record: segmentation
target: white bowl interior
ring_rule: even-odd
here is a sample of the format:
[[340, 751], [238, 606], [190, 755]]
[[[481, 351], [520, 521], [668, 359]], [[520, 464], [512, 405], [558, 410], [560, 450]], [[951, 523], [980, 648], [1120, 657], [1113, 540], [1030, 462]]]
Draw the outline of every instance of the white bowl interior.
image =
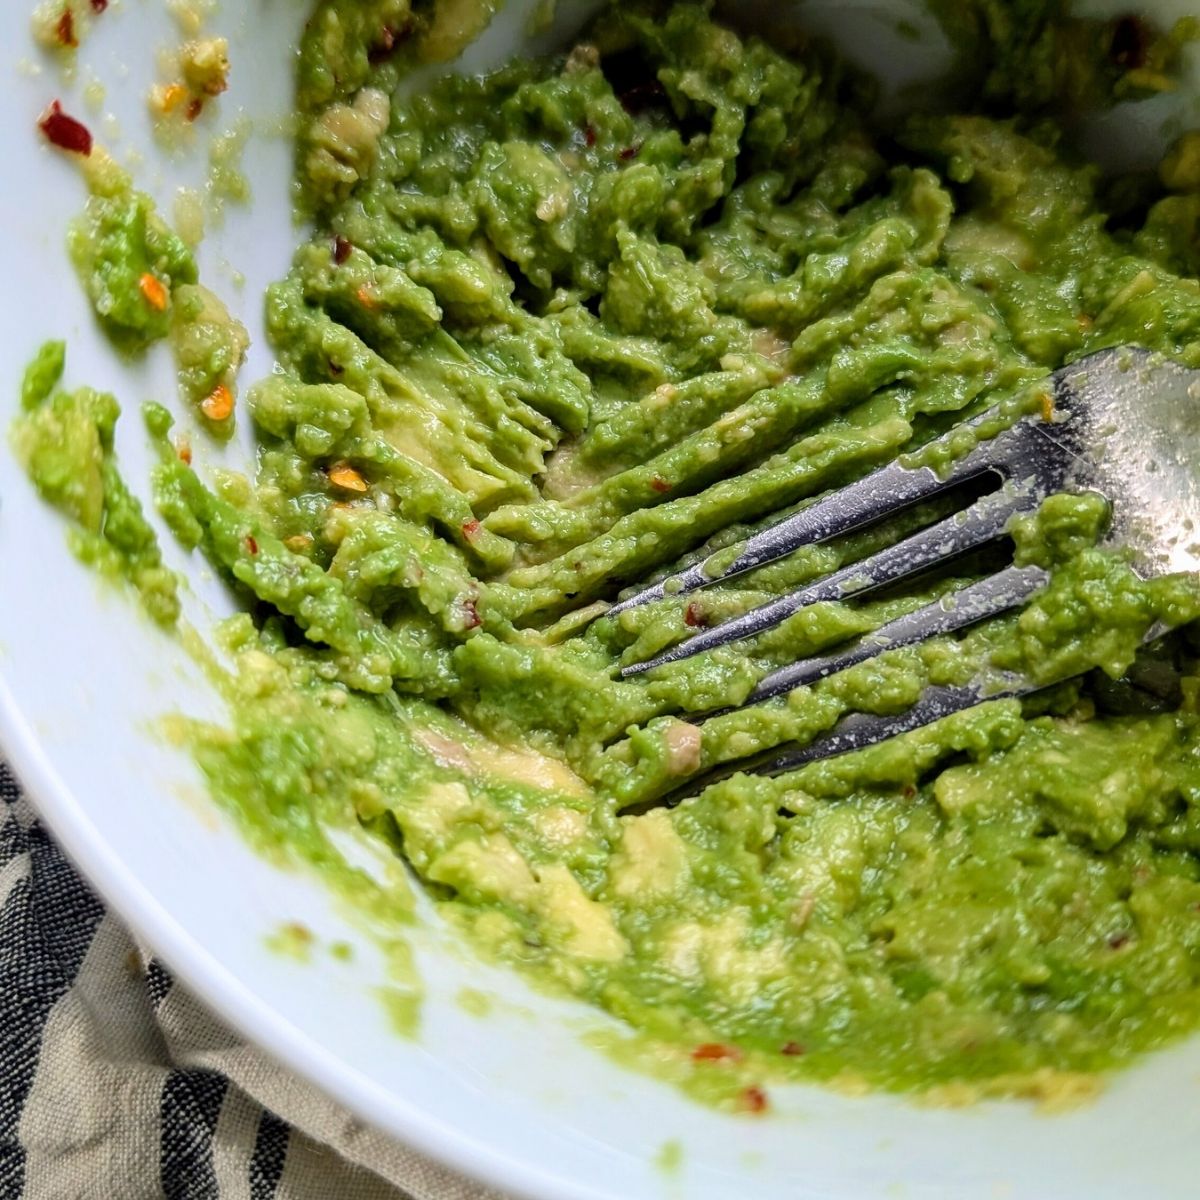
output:
[[[58, 518], [36, 500], [4, 442], [0, 463], [0, 740], [59, 838], [103, 894], [191, 987], [243, 1033], [379, 1127], [457, 1167], [517, 1193], [543, 1199], [761, 1196], [762, 1200], [896, 1196], [1102, 1200], [1136, 1194], [1167, 1200], [1195, 1195], [1192, 1166], [1200, 1135], [1200, 1039], [1153, 1057], [1118, 1077], [1096, 1105], [1051, 1119], [1018, 1104], [984, 1104], [968, 1111], [937, 1111], [885, 1096], [854, 1099], [811, 1088], [774, 1089], [778, 1115], [760, 1122], [721, 1116], [585, 1047], [581, 1033], [610, 1026], [597, 1012], [535, 994], [515, 975], [480, 965], [427, 915], [413, 939], [427, 998], [416, 1038], [395, 1034], [374, 989], [388, 981], [379, 949], [316, 879], [272, 866], [252, 853], [210, 802], [188, 757], [166, 745], [155, 722], [170, 711], [219, 717], [221, 704], [179, 645], [152, 629], [131, 603], [71, 559]], [[0, 118], [0, 213], [8, 247], [6, 281], [0, 292], [0, 423], [12, 415], [22, 365], [46, 336], [69, 339], [68, 380], [113, 389], [127, 409], [118, 441], [127, 478], [144, 493], [150, 459], [137, 410], [142, 400], [174, 396], [172, 365], [164, 352], [135, 369], [118, 361], [96, 330], [66, 259], [62, 235], [84, 196], [73, 169], [34, 136], [37, 114], [57, 95], [123, 157], [146, 155], [136, 174], [169, 214], [175, 188], [205, 175], [204, 138], [193, 153], [166, 158], [154, 151], [143, 100], [158, 48], [179, 38], [158, 4], [127, 0], [100, 20], [72, 81], [28, 50], [28, 5], [17, 0], [0, 7], [0, 73], [7, 97]], [[255, 198], [251, 209], [234, 208], [203, 244], [202, 273], [256, 334], [247, 379], [270, 370], [260, 312], [263, 287], [286, 268], [294, 238], [288, 195], [290, 146], [265, 129], [289, 107], [292, 48], [304, 5], [258, 0], [229, 8], [216, 25], [233, 40], [234, 85], [211, 119], [219, 130], [243, 109], [260, 123], [245, 156]], [[904, 84], [938, 68], [945, 47], [914, 52], [895, 35], [895, 15], [912, 4], [813, 2], [799, 7], [810, 24], [849, 39], [866, 62]], [[1145, 159], [1180, 120], [1195, 119], [1199, 88], [1098, 122], [1093, 137], [1125, 158]], [[201, 629], [231, 609], [223, 587], [163, 537], [168, 560], [193, 575], [188, 614]], [[313, 929], [320, 947], [345, 939], [356, 949], [349, 963], [318, 950], [306, 964], [268, 950], [268, 935], [295, 920]], [[513, 0], [468, 63], [496, 61], [518, 44], [532, 3]], [[496, 998], [487, 1018], [470, 1017], [454, 999], [465, 985]], [[93, 69], [109, 89], [101, 112], [92, 112], [81, 96]], [[667, 1173], [654, 1162], [669, 1139], [683, 1147], [680, 1167]], [[1164, 0], [1152, 9], [1168, 18], [1194, 7], [1190, 0]], [[587, 2], [561, 5], [560, 24], [576, 24]], [[244, 441], [228, 452], [235, 463], [247, 455]], [[1126, 7], [1096, 0], [1095, 11]]]

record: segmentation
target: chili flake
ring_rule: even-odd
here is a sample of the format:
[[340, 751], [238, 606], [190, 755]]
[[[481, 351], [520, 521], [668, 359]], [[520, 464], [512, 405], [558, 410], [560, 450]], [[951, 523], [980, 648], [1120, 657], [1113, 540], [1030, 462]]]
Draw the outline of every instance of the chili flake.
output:
[[59, 101], [55, 99], [39, 121], [39, 127], [51, 144], [65, 151], [90, 156], [93, 146], [93, 138], [87, 127], [77, 120], [64, 112]]
[[328, 472], [329, 480], [336, 486], [344, 490], [360, 493], [365, 493], [368, 489], [368, 484], [362, 475], [353, 467], [347, 463], [341, 462], [331, 467]]
[[159, 312], [165, 312], [168, 306], [169, 298], [166, 288], [158, 278], [150, 273], [145, 273], [139, 278], [138, 285], [139, 289], [146, 302], [154, 309]]
[[743, 1090], [739, 1098], [740, 1106], [744, 1111], [755, 1114], [762, 1114], [768, 1107], [769, 1102], [766, 1092], [759, 1086], [753, 1085]]
[[780, 1053], [786, 1056], [800, 1056], [804, 1055], [806, 1051], [804, 1046], [794, 1041], [788, 1041], [781, 1049]]
[[347, 239], [339, 234], [334, 237], [333, 250], [333, 259], [336, 265], [342, 265], [347, 261], [351, 254], [353, 249], [352, 243]]
[[90, 6], [95, 13], [100, 14], [107, 10], [108, 4], [108, 0], [90, 0]]
[[705, 1043], [696, 1047], [692, 1052], [693, 1061], [739, 1061], [742, 1056], [741, 1051], [735, 1046], [719, 1043]]
[[74, 16], [70, 6], [65, 6], [56, 26], [56, 35], [60, 44], [69, 48], [76, 48], [79, 44], [78, 38], [75, 31]]
[[259, 545], [256, 538], [252, 535], [247, 535], [245, 539], [246, 550], [253, 556], [259, 554]]
[[469, 541], [473, 541], [477, 536], [481, 529], [481, 525], [479, 521], [474, 518], [463, 523], [462, 528], [462, 532], [465, 538]]
[[707, 618], [698, 602], [692, 601], [687, 604], [684, 613], [684, 621], [687, 626], [692, 627], [701, 627], [707, 625]]
[[200, 405], [201, 412], [209, 421], [220, 422], [226, 420], [231, 416], [234, 406], [234, 400], [230, 389], [223, 384], [219, 384], [213, 391]]
[[671, 491], [671, 485], [659, 476], [653, 476], [650, 481], [650, 486], [653, 491], [660, 493], [665, 493]]

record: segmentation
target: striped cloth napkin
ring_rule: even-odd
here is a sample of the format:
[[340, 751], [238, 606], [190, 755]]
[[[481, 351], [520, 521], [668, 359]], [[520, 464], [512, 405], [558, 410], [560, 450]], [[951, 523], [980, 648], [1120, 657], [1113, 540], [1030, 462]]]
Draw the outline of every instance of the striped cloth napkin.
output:
[[0, 1200], [501, 1200], [498, 1194], [455, 1176], [373, 1130], [252, 1047], [212, 1016], [104, 909], [41, 826], [10, 773], [0, 763]]

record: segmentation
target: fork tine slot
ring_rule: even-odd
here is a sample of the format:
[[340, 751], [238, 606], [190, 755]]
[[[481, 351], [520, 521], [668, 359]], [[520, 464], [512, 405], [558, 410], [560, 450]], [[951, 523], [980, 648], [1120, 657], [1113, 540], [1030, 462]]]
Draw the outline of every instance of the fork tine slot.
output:
[[667, 597], [686, 594], [716, 582], [723, 582], [782, 558], [802, 546], [819, 543], [851, 531], [986, 473], [1001, 464], [1003, 435], [990, 443], [984, 443], [962, 458], [948, 475], [940, 475], [929, 467], [908, 468], [893, 462], [748, 538], [737, 558], [717, 574], [708, 574], [706, 560], [618, 602], [607, 611], [610, 617], [630, 608]]
[[1048, 581], [1049, 573], [1037, 566], [1008, 568], [884, 625], [861, 638], [845, 652], [806, 659], [786, 666], [765, 677], [746, 700], [748, 704], [757, 703], [812, 683], [877, 656], [888, 650], [917, 643], [967, 627], [1019, 605]]
[[860, 562], [844, 567], [814, 584], [770, 602], [713, 628], [695, 635], [650, 660], [621, 668], [623, 679], [755, 635], [773, 627], [807, 606], [824, 601], [841, 601], [917, 573], [1000, 537], [1015, 514], [1035, 508], [1039, 494], [1030, 487], [1011, 487], [984, 497], [968, 508]]

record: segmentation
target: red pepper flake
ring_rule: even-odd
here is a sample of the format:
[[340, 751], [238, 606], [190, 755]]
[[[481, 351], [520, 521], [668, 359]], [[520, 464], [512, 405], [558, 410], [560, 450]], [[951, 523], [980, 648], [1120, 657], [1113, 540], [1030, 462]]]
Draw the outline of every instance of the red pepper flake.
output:
[[690, 627], [702, 627], [707, 625], [707, 618], [698, 602], [692, 601], [687, 604], [684, 613], [684, 620], [686, 625]]
[[138, 287], [141, 294], [151, 308], [160, 313], [165, 312], [169, 305], [169, 293], [161, 281], [153, 273], [145, 272], [139, 278]]
[[671, 485], [659, 476], [653, 476], [650, 481], [650, 486], [653, 491], [660, 493], [665, 493], [671, 491]]
[[741, 1052], [737, 1047], [720, 1043], [705, 1043], [696, 1047], [692, 1052], [693, 1061], [739, 1061], [742, 1056]]
[[246, 550], [253, 556], [259, 554], [259, 545], [256, 538], [252, 535], [247, 535], [245, 539]]
[[478, 520], [472, 519], [462, 523], [462, 532], [464, 536], [469, 542], [475, 540], [481, 529], [481, 525]]
[[464, 627], [467, 631], [476, 628], [482, 625], [482, 619], [478, 611], [476, 599], [472, 598], [468, 598], [463, 601], [462, 606], [465, 614]]
[[218, 384], [210, 394], [200, 404], [200, 410], [203, 416], [209, 420], [218, 423], [228, 420], [232, 416], [234, 409], [234, 396], [229, 387], [223, 384]]
[[353, 249], [352, 243], [347, 239], [339, 234], [334, 237], [333, 250], [333, 258], [336, 265], [343, 265], [349, 258]]
[[108, 0], [90, 0], [91, 8], [95, 13], [100, 14], [107, 10], [108, 4]]
[[769, 1104], [766, 1092], [756, 1084], [744, 1089], [740, 1095], [739, 1100], [740, 1107], [748, 1113], [759, 1114], [765, 1112]]
[[190, 441], [181, 438], [176, 447], [176, 452], [179, 460], [189, 467], [192, 463], [193, 459], [193, 453]]
[[189, 103], [185, 111], [185, 117], [188, 122], [193, 122], [201, 115], [204, 105], [203, 99], [199, 97], [194, 97]]
[[93, 146], [92, 135], [85, 125], [63, 112], [60, 102], [55, 99], [39, 121], [39, 127], [51, 144], [65, 151], [90, 156]]
[[633, 159], [639, 154], [642, 147], [640, 143], [634, 145], [622, 148], [619, 152], [618, 156], [621, 161], [628, 161]]
[[60, 44], [69, 48], [76, 48], [79, 44], [74, 25], [74, 16], [70, 6], [64, 8], [56, 27], [56, 35]]
[[343, 461], [330, 466], [327, 471], [328, 477], [333, 485], [345, 491], [361, 494], [365, 494], [369, 489], [369, 485], [360, 472], [347, 462]]
[[905, 799], [911, 799], [915, 797], [917, 793], [917, 790], [915, 786], [911, 784], [906, 784], [902, 790], [902, 794]]
[[593, 127], [589, 124], [585, 129], [584, 137], [586, 146], [590, 148], [595, 146], [597, 141], [597, 136]]
[[1111, 950], [1116, 951], [1120, 950], [1130, 942], [1131, 938], [1129, 933], [1125, 931], [1121, 931], [1109, 937], [1107, 941], [1108, 946]]
[[781, 1049], [780, 1053], [786, 1056], [790, 1056], [797, 1057], [802, 1056], [806, 1053], [806, 1049], [803, 1045], [793, 1041], [788, 1041]]

